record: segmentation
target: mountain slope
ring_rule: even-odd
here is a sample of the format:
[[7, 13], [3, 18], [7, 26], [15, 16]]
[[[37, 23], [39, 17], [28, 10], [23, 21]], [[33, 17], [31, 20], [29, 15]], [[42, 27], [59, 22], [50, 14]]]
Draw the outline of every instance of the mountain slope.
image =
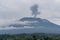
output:
[[[23, 21], [22, 19], [18, 21], [26, 22], [25, 21], [29, 21], [24, 24], [15, 24], [17, 23], [13, 24], [10, 24], [9, 27], [13, 26], [14, 27], [17, 29], [5, 30], [0, 30], [0, 34], [13, 34], [26, 33], [55, 33], [60, 34], [60, 26], [53, 23], [45, 19], [38, 18], [34, 19], [36, 18], [23, 18]], [[28, 27], [34, 27], [32, 28], [26, 28]], [[27, 19], [28, 19], [29, 20], [27, 20]], [[22, 28], [21, 29], [21, 27], [22, 27]]]
[[53, 23], [45, 19], [37, 18], [25, 17], [19, 20], [18, 21], [24, 22], [19, 24], [13, 23], [15, 24], [11, 24], [8, 26], [18, 27], [31, 26], [36, 27], [40, 26], [51, 27], [60, 27], [60, 26]]

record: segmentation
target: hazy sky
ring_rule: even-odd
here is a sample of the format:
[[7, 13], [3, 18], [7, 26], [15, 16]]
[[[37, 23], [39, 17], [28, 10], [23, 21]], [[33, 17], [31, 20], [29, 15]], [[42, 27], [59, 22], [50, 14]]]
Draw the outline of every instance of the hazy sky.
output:
[[5, 21], [13, 19], [18, 19], [22, 17], [33, 16], [31, 14], [30, 7], [35, 4], [38, 4], [39, 6], [40, 15], [37, 16], [45, 19], [47, 19], [54, 22], [55, 23], [60, 24], [60, 0], [0, 0], [0, 23], [3, 23], [1, 24], [5, 23]]

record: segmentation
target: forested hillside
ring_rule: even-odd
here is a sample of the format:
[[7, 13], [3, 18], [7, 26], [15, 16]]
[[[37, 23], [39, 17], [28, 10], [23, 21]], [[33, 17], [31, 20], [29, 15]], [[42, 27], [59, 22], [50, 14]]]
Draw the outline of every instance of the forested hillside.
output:
[[60, 40], [60, 35], [52, 34], [39, 33], [35, 33], [33, 34], [18, 34], [10, 35], [4, 34], [6, 35], [0, 35], [0, 40]]

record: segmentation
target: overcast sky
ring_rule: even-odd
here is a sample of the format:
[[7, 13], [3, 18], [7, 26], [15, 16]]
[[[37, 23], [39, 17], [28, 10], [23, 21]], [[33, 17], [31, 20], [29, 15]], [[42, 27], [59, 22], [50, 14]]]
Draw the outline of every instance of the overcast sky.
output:
[[33, 16], [31, 14], [30, 7], [35, 4], [37, 4], [39, 7], [40, 15], [37, 16], [40, 18], [47, 19], [55, 23], [60, 24], [60, 0], [0, 0], [0, 23], [2, 23], [2, 24], [7, 20], [16, 19], [20, 19], [21, 17], [25, 17], [30, 16], [28, 17]]

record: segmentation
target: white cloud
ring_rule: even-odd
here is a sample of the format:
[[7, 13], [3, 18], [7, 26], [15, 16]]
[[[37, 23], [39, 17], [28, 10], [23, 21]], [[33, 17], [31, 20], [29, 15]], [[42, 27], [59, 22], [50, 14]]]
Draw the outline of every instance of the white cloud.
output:
[[[49, 18], [52, 18], [52, 16], [60, 17], [60, 0], [0, 0], [0, 19], [6, 20], [5, 19], [9, 19], [10, 21], [11, 19], [17, 19], [17, 18], [26, 17], [26, 16], [31, 16], [30, 6], [32, 6], [33, 4], [38, 4], [39, 5], [39, 10], [41, 14], [38, 17], [45, 18], [45, 19], [53, 20]], [[5, 23], [4, 21], [1, 22], [3, 24]], [[58, 22], [56, 22], [57, 24]], [[54, 18], [53, 18], [54, 19]], [[55, 22], [55, 21], [54, 22]]]
[[17, 29], [33, 29], [35, 27], [0, 27], [0, 30], [6, 30]]

